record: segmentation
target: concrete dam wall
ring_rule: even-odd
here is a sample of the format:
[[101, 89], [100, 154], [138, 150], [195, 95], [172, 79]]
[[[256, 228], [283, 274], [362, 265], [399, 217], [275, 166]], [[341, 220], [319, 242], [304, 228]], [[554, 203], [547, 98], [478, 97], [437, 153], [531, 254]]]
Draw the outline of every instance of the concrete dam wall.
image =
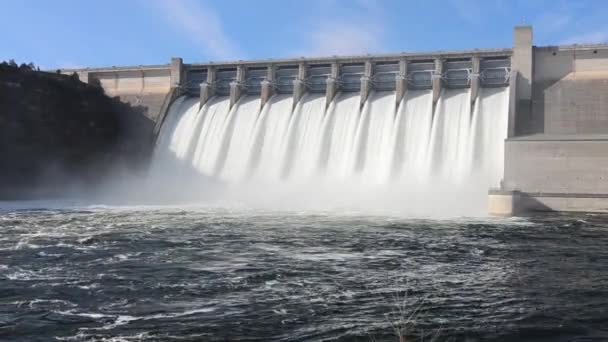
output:
[[[192, 106], [191, 113], [204, 113], [222, 101], [227, 117], [248, 115], [242, 109], [246, 102], [257, 113], [252, 125], [281, 98], [288, 98], [283, 110], [294, 116], [314, 98], [319, 98], [325, 113], [334, 113], [351, 93], [359, 116], [366, 112], [373, 113], [373, 104], [384, 94], [388, 94], [386, 108], [391, 108], [395, 119], [415, 94], [428, 94], [431, 126], [422, 130], [434, 131], [438, 115], [451, 119], [463, 111], [468, 111], [468, 130], [475, 125], [476, 111], [502, 111], [496, 103], [483, 105], [486, 94], [499, 92], [504, 94], [505, 128], [491, 134], [490, 140], [480, 140], [483, 135], [470, 133], [472, 141], [465, 149], [476, 160], [476, 145], [501, 142], [499, 150], [495, 150], [498, 181], [488, 186], [490, 213], [507, 215], [527, 210], [561, 210], [608, 211], [608, 97], [604, 96], [608, 87], [608, 45], [533, 46], [532, 27], [517, 27], [514, 31], [514, 48], [344, 57], [331, 57], [186, 64], [176, 57], [168, 65], [65, 70], [61, 72], [68, 73], [77, 72], [83, 81], [100, 82], [108, 94], [147, 108], [146, 116], [156, 122], [155, 133], [160, 136], [161, 129], [175, 113], [174, 107], [181, 106], [184, 113]], [[467, 94], [462, 109], [445, 111], [447, 98], [456, 93]], [[452, 121], [446, 125], [459, 125], [458, 120]], [[236, 146], [238, 139], [226, 146]], [[435, 150], [426, 150], [425, 154], [433, 154]]]
[[171, 68], [167, 66], [148, 66], [144, 67], [105, 68], [81, 70], [63, 71], [65, 73], [77, 72], [81, 81], [89, 83], [98, 83], [105, 91], [107, 95], [112, 97], [117, 96], [123, 101], [135, 106], [141, 106], [146, 108], [146, 116], [152, 120], [156, 121], [164, 101], [171, 89]]

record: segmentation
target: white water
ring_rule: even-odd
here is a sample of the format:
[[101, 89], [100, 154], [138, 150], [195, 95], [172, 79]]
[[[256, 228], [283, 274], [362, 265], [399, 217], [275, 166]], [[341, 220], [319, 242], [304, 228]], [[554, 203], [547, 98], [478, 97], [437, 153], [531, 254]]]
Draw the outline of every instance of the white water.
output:
[[358, 93], [344, 93], [337, 95], [336, 101], [333, 101], [328, 110], [328, 113], [324, 128], [322, 164], [322, 170], [328, 182], [341, 182], [352, 174], [354, 167], [356, 152], [355, 140], [360, 117], [360, 97]]
[[198, 176], [182, 179], [185, 183], [181, 191], [187, 192], [193, 183], [202, 183], [206, 179], [230, 185], [229, 197], [249, 200], [253, 206], [261, 203], [284, 208], [296, 203], [309, 204], [328, 209], [332, 205], [374, 207], [435, 208], [440, 211], [458, 207], [458, 215], [483, 212], [488, 187], [498, 186], [502, 177], [504, 140], [507, 133], [507, 112], [508, 93], [506, 88], [481, 89], [475, 108], [471, 108], [470, 89], [447, 89], [443, 91], [433, 114], [432, 95], [430, 91], [409, 91], [401, 103], [396, 103], [394, 92], [373, 92], [362, 107], [358, 93], [341, 93], [327, 106], [324, 94], [308, 94], [294, 107], [291, 96], [275, 94], [262, 109], [258, 96], [244, 97], [230, 110], [228, 97], [214, 98], [200, 110], [197, 99], [179, 99], [172, 105], [160, 135], [152, 169], [183, 176], [185, 170]]
[[157, 146], [154, 152], [154, 161], [152, 165], [151, 174], [155, 177], [170, 172], [177, 174], [182, 174], [187, 168], [191, 157], [188, 152], [193, 144], [193, 140], [198, 134], [195, 124], [200, 115], [198, 110], [199, 102], [197, 99], [187, 99], [183, 97], [176, 100], [167, 114], [167, 118], [157, 142]]
[[237, 181], [243, 178], [247, 172], [248, 163], [255, 136], [255, 128], [260, 112], [260, 98], [257, 96], [243, 97], [235, 106], [236, 109], [232, 111], [223, 139], [221, 163], [217, 168], [221, 168], [220, 178], [229, 181]]
[[217, 164], [222, 144], [223, 143], [228, 124], [229, 110], [229, 101], [217, 98], [212, 100], [199, 111], [199, 115], [203, 123], [196, 144], [193, 157], [191, 161], [193, 167], [202, 173], [208, 175], [215, 175], [217, 168]]
[[283, 169], [282, 177], [300, 180], [315, 176], [320, 164], [320, 152], [323, 120], [325, 115], [325, 94], [307, 94], [297, 106], [293, 115], [290, 121], [287, 133], [287, 148], [285, 154], [284, 163], [277, 165]]
[[394, 132], [395, 147], [394, 154], [394, 163], [393, 174], [394, 178], [401, 179], [409, 183], [426, 182], [429, 180], [430, 168], [430, 157], [428, 150], [430, 142], [431, 128], [433, 118], [432, 107], [432, 93], [427, 91], [409, 91], [406, 96], [399, 109]]
[[431, 132], [431, 142], [429, 154], [431, 159], [430, 172], [434, 175], [433, 180], [451, 183], [460, 183], [470, 174], [471, 160], [470, 138], [471, 122], [470, 89], [457, 89], [455, 90], [445, 90], [437, 103], [436, 114], [433, 121]]
[[394, 92], [380, 92], [378, 93], [372, 93], [365, 106], [357, 134], [357, 139], [356, 143], [357, 153], [356, 170], [364, 184], [383, 184], [387, 182], [390, 175], [390, 170], [392, 166], [392, 134], [396, 112], [396, 104]]
[[254, 132], [255, 139], [252, 146], [252, 154], [249, 162], [249, 166], [252, 178], [261, 181], [271, 182], [279, 178], [281, 173], [280, 165], [282, 165], [287, 146], [287, 141], [289, 124], [292, 116], [292, 108], [293, 104], [292, 97], [288, 95], [278, 95], [271, 98], [268, 103], [264, 108], [261, 114]]
[[507, 137], [508, 123], [508, 88], [480, 88], [480, 98], [475, 109], [473, 121], [474, 133], [472, 137], [473, 153], [474, 163], [477, 167], [476, 172], [481, 176], [486, 177], [486, 181], [489, 187], [499, 187], [501, 181], [503, 176], [504, 162], [504, 141]]

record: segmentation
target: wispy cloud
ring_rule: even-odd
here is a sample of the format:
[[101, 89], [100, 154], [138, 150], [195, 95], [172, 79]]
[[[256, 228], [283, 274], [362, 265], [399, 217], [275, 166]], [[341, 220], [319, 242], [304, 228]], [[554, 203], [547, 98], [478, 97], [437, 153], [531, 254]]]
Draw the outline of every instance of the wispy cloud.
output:
[[[291, 53], [292, 55], [303, 56], [338, 55], [351, 55], [371, 53], [382, 51], [385, 44], [385, 32], [382, 25], [383, 13], [382, 9], [377, 2], [366, 0], [358, 0], [354, 9], [348, 11], [338, 8], [335, 12], [327, 7], [339, 6], [339, 2], [324, 1], [320, 6], [324, 7], [325, 11], [314, 11], [315, 16], [307, 19], [307, 29], [302, 32], [302, 48]], [[341, 11], [340, 18], [324, 16], [320, 13], [335, 13]]]
[[569, 12], [563, 11], [558, 11], [554, 12], [546, 12], [539, 17], [534, 23], [534, 28], [540, 32], [547, 33], [562, 32], [568, 25], [572, 23], [572, 16]]
[[554, 0], [546, 1], [539, 1], [534, 9], [538, 15], [534, 18], [533, 22], [535, 30], [542, 34], [558, 34], [562, 35], [570, 32], [583, 22], [592, 18], [594, 14], [594, 8], [589, 6], [584, 2], [580, 2], [564, 0]]
[[599, 30], [572, 36], [568, 37], [561, 42], [561, 44], [589, 44], [604, 43], [608, 43], [608, 28], [603, 30]]
[[480, 23], [483, 18], [481, 10], [485, 8], [481, 2], [477, 0], [450, 0], [447, 2], [455, 12], [455, 14], [459, 17], [464, 21], [470, 24], [476, 24]]
[[243, 53], [225, 31], [219, 14], [212, 8], [201, 2], [196, 2], [192, 0], [149, 0], [141, 3], [146, 6], [150, 6], [158, 12], [166, 21], [169, 25], [187, 35], [191, 41], [199, 46], [208, 57], [216, 59], [229, 59], [244, 58]]
[[497, 15], [504, 15], [504, 12], [508, 12], [508, 7], [504, 0], [448, 0], [447, 4], [461, 20], [470, 25], [476, 25], [483, 24]]
[[542, 33], [550, 33], [556, 35], [560, 44], [570, 44], [601, 43], [608, 42], [608, 26], [605, 25], [605, 14], [608, 9], [604, 3], [591, 4], [583, 1], [574, 1], [560, 0], [548, 3], [548, 10], [544, 14], [540, 16], [535, 24], [535, 28]]
[[305, 55], [343, 55], [364, 54], [378, 51], [382, 49], [382, 31], [376, 28], [363, 26], [347, 22], [334, 22], [330, 24], [323, 24], [319, 26], [313, 31], [309, 33], [308, 42], [302, 52]]

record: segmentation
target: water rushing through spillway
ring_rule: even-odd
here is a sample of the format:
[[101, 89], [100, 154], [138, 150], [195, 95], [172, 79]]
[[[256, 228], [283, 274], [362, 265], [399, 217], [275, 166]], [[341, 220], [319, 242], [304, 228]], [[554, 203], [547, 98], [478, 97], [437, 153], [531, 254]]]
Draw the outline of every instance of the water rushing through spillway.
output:
[[244, 96], [230, 109], [228, 97], [216, 97], [200, 108], [198, 99], [180, 98], [171, 107], [159, 138], [151, 175], [168, 174], [182, 178], [185, 192], [194, 183], [221, 184], [232, 199], [256, 198], [256, 204], [278, 202], [282, 204], [314, 202], [321, 206], [400, 207], [412, 209], [443, 205], [450, 210], [461, 196], [471, 199], [469, 208], [459, 207], [458, 215], [476, 214], [485, 211], [485, 197], [488, 188], [498, 186], [502, 178], [504, 140], [507, 134], [508, 92], [506, 88], [487, 88], [481, 90], [477, 101], [472, 101], [470, 89], [447, 89], [443, 91], [434, 109], [431, 90], [410, 90], [401, 102], [396, 102], [395, 92], [373, 92], [363, 104], [358, 93], [339, 93], [331, 103], [327, 103], [324, 94], [308, 93], [295, 106], [290, 95], [275, 95], [263, 108], [258, 96]]

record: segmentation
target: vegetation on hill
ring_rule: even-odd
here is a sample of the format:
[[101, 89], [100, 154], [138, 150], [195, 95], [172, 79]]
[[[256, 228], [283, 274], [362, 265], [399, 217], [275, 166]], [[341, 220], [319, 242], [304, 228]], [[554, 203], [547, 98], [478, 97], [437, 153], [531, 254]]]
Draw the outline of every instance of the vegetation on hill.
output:
[[30, 196], [33, 192], [57, 192], [75, 184], [89, 189], [118, 168], [133, 170], [144, 165], [152, 148], [151, 121], [145, 118], [142, 107], [134, 107], [115, 98], [108, 97], [100, 86], [82, 83], [76, 74], [70, 75], [41, 71], [32, 63], [19, 65], [12, 61], [0, 63], [0, 156], [0, 198], [7, 199]]

